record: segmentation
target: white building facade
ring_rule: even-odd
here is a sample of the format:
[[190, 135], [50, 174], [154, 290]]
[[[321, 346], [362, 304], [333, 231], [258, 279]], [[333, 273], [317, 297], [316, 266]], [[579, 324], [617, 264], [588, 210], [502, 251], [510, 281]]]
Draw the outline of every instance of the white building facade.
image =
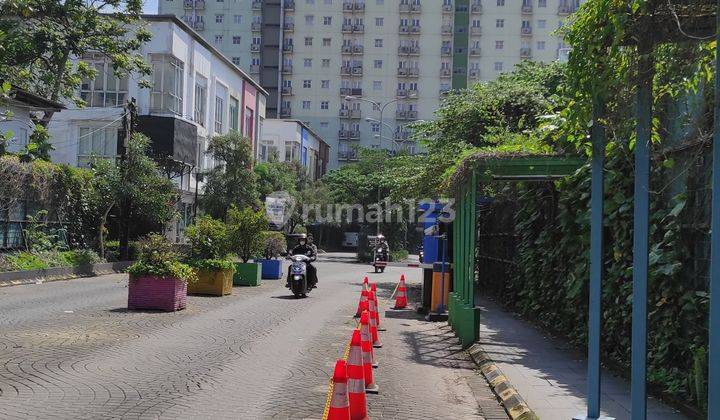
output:
[[154, 154], [173, 163], [174, 171], [172, 177], [183, 195], [178, 208], [182, 216], [170, 235], [179, 240], [186, 224], [194, 213], [194, 203], [203, 186], [201, 174], [215, 165], [205, 152], [212, 136], [235, 130], [250, 138], [256, 148], [262, 132], [265, 115], [266, 92], [252, 79], [184, 23], [173, 16], [144, 16], [148, 28], [153, 34], [153, 39], [143, 46], [141, 53], [154, 69], [150, 80], [152, 88], [141, 88], [135, 76], [116, 78], [111, 67], [102, 57], [86, 57], [98, 70], [95, 80], [83, 80], [80, 95], [87, 103], [87, 108], [70, 108], [52, 118], [49, 128], [54, 148], [52, 161], [83, 167], [98, 158], [115, 159], [122, 144], [122, 127], [125, 102], [132, 97], [136, 100], [138, 115], [138, 130], [151, 138]]
[[[417, 145], [411, 141], [406, 125], [414, 121], [433, 119], [444, 93], [451, 89], [463, 89], [476, 82], [492, 80], [524, 60], [552, 61], [567, 58], [568, 49], [557, 31], [584, 0], [240, 0], [228, 3], [222, 0], [158, 0], [161, 13], [175, 13], [190, 22], [200, 22], [202, 36], [252, 71], [269, 91], [273, 110], [281, 118], [291, 118], [304, 121], [326, 139], [333, 150], [330, 161], [331, 168], [357, 159], [356, 148], [361, 147], [418, 152]], [[232, 40], [243, 39], [250, 36], [250, 49], [238, 48]], [[380, 124], [380, 111], [374, 103], [385, 106]]]
[[329, 151], [329, 146], [313, 129], [301, 121], [297, 120], [267, 119], [264, 124], [262, 136], [260, 140], [258, 160], [262, 162], [266, 162], [276, 157], [279, 162], [295, 161], [300, 163], [305, 169], [308, 176], [311, 180], [316, 180], [323, 176], [327, 170]]

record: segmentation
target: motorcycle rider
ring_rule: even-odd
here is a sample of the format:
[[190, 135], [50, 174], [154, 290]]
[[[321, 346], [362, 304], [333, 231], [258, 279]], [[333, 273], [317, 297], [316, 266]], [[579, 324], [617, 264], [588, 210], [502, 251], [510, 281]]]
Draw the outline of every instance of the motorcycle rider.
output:
[[389, 256], [390, 252], [389, 247], [389, 245], [384, 235], [380, 234], [378, 237], [377, 244], [377, 248], [381, 249], [385, 254], [385, 255]]
[[[299, 239], [299, 243], [291, 250], [291, 255], [300, 255], [300, 254], [308, 256], [313, 262], [317, 257], [317, 252], [315, 246], [308, 241], [307, 235], [301, 234]], [[309, 288], [315, 288], [317, 285], [317, 269], [309, 262], [307, 265], [307, 271], [309, 283]], [[289, 284], [289, 278], [288, 280], [288, 286]]]

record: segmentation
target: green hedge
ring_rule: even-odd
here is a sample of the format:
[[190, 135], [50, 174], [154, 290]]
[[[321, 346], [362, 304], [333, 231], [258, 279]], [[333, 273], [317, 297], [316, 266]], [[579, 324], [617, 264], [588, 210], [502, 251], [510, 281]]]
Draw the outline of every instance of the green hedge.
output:
[[98, 263], [102, 261], [100, 257], [95, 252], [88, 250], [73, 250], [71, 251], [52, 251], [30, 252], [16, 252], [4, 254], [0, 254], [0, 271], [15, 271], [45, 269], [57, 267], [68, 267], [85, 265]]

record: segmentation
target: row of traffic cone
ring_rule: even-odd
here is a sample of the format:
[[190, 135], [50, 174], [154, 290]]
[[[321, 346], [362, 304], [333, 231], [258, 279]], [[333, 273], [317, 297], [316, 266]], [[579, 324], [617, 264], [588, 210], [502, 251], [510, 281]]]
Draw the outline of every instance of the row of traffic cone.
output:
[[[369, 279], [365, 277], [356, 316], [360, 318], [359, 326], [353, 331], [347, 361], [341, 359], [337, 361], [333, 377], [332, 396], [326, 418], [330, 420], [368, 420], [366, 394], [378, 394], [379, 386], [375, 383], [373, 371], [378, 365], [374, 352], [374, 348], [382, 348], [378, 332], [380, 326], [379, 307], [376, 293], [377, 287], [375, 283], [369, 284]], [[407, 295], [404, 275], [402, 275], [399, 283], [395, 309], [402, 309], [407, 307]]]

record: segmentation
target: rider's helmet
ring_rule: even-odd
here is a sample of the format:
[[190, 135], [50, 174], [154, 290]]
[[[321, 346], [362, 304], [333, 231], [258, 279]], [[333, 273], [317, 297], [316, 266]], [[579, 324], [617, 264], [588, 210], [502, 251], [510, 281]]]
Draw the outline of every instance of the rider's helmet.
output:
[[307, 242], [307, 235], [303, 233], [298, 235], [300, 245], [305, 245]]

